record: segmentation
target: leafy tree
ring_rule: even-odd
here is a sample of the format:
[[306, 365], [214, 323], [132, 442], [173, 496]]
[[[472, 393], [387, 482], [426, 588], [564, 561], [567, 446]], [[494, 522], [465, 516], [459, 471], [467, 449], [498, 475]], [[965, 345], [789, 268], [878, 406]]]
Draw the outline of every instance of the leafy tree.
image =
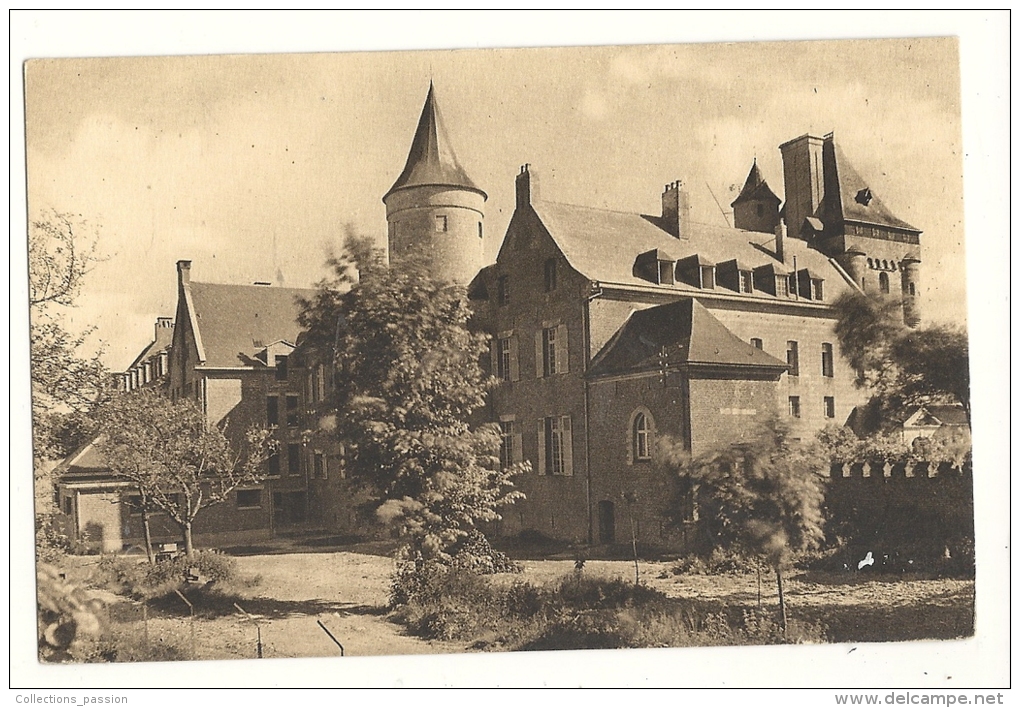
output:
[[82, 356], [81, 352], [93, 330], [89, 329], [76, 335], [67, 331], [63, 317], [67, 309], [75, 306], [86, 276], [100, 259], [97, 250], [98, 234], [79, 219], [70, 214], [49, 210], [30, 223], [29, 238], [30, 361], [31, 365], [33, 437], [34, 454], [37, 461], [54, 458], [70, 452], [59, 436], [52, 435], [55, 429], [66, 431], [64, 416], [91, 412], [101, 398], [106, 387], [107, 373], [98, 356]]
[[334, 279], [321, 283], [317, 295], [306, 303], [301, 321], [307, 329], [304, 342], [309, 351], [334, 367], [335, 390], [329, 407], [336, 418], [336, 432], [345, 447], [347, 469], [377, 499], [379, 519], [397, 525], [405, 541], [404, 558], [416, 564], [438, 563], [486, 566], [496, 557], [484, 538], [480, 527], [499, 518], [499, 509], [523, 496], [512, 488], [512, 477], [521, 469], [501, 469], [498, 454], [500, 439], [496, 425], [475, 423], [492, 381], [479, 365], [488, 348], [488, 336], [469, 329], [470, 314], [465, 289], [434, 280], [420, 262], [409, 260], [388, 269], [362, 239], [348, 237], [348, 255], [332, 260]]
[[220, 429], [208, 424], [203, 412], [190, 400], [172, 401], [157, 392], [144, 390], [114, 397], [102, 410], [100, 449], [114, 475], [130, 482], [139, 492], [148, 547], [148, 513], [157, 509], [166, 513], [181, 529], [187, 555], [193, 555], [192, 529], [196, 518], [203, 510], [227, 501], [232, 492], [241, 487], [260, 484], [265, 480], [264, 463], [276, 447], [266, 430], [254, 427], [248, 430], [240, 449], [235, 449]]
[[935, 325], [914, 329], [903, 326], [898, 300], [847, 292], [833, 303], [838, 318], [834, 328], [843, 355], [860, 374], [859, 384], [872, 392], [873, 400], [866, 410], [866, 429], [873, 430], [900, 422], [904, 419], [909, 408], [930, 403], [956, 402], [962, 405], [970, 422], [969, 348], [966, 334], [962, 329], [945, 325]]
[[785, 631], [787, 615], [783, 583], [783, 569], [788, 566], [792, 554], [818, 546], [824, 539], [823, 522], [824, 483], [828, 462], [820, 445], [793, 443], [786, 425], [774, 418], [748, 441], [735, 442], [692, 460], [687, 460], [681, 443], [666, 440], [659, 455], [660, 462], [676, 470], [693, 491], [699, 520], [715, 547], [740, 551], [764, 558], [775, 569], [780, 608], [781, 625]]

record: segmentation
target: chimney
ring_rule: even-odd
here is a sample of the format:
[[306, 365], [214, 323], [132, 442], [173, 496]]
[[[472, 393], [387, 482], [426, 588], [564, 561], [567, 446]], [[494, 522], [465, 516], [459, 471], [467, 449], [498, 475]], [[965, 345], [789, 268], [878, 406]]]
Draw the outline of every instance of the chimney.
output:
[[800, 238], [804, 220], [815, 215], [824, 193], [823, 150], [825, 139], [806, 134], [780, 145], [783, 161], [785, 198], [785, 215], [789, 237]]
[[522, 208], [529, 205], [534, 201], [539, 200], [539, 184], [538, 175], [530, 168], [530, 163], [526, 163], [521, 167], [520, 172], [517, 176], [515, 184], [516, 188], [516, 204], [517, 208]]
[[190, 284], [190, 280], [191, 260], [179, 260], [177, 263], [178, 281], [179, 285], [183, 285]]
[[662, 219], [666, 231], [677, 239], [689, 239], [689, 214], [690, 210], [689, 195], [683, 188], [683, 183], [679, 180], [665, 185], [662, 197]]
[[775, 254], [777, 259], [781, 262], [785, 263], [785, 250], [786, 226], [781, 220], [775, 227]]
[[155, 339], [159, 342], [162, 333], [164, 336], [173, 329], [173, 318], [169, 317], [157, 317], [155, 325]]

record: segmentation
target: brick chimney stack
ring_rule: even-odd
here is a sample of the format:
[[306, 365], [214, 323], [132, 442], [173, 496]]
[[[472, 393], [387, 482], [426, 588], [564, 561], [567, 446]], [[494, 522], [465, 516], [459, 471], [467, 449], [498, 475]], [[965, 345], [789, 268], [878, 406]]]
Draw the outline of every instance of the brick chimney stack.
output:
[[665, 185], [662, 197], [662, 219], [666, 231], [676, 238], [681, 239], [689, 239], [689, 220], [690, 206], [688, 192], [684, 190], [682, 181], [678, 180]]
[[191, 260], [179, 260], [177, 263], [178, 281], [179, 285], [190, 284], [190, 280]]
[[538, 176], [534, 170], [532, 170], [530, 163], [526, 163], [521, 167], [520, 172], [517, 176], [515, 181], [516, 195], [516, 205], [518, 209], [529, 205], [534, 201], [539, 200], [539, 181]]

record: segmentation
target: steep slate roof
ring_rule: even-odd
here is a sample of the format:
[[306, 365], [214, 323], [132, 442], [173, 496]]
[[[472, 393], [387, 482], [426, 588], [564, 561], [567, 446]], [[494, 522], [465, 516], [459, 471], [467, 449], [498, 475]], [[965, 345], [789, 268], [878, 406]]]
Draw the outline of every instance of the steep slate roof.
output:
[[[640, 254], [658, 248], [680, 259], [696, 254], [717, 264], [735, 259], [750, 268], [780, 263], [774, 256], [774, 235], [691, 222], [686, 223], [689, 239], [676, 239], [658, 226], [660, 217], [540, 201], [531, 205], [571, 266], [590, 280], [611, 284], [655, 286], [633, 274], [634, 259]], [[786, 264], [791, 267], [795, 255], [798, 269], [809, 269], [825, 278], [826, 298], [829, 302], [840, 293], [851, 288], [825, 255], [797, 239], [789, 238], [785, 240]], [[682, 282], [664, 288], [703, 294], [709, 292]], [[740, 297], [776, 300], [776, 296], [758, 291]], [[736, 292], [718, 286], [716, 290], [737, 296]]]
[[396, 190], [428, 185], [451, 186], [473, 190], [487, 196], [468, 176], [456, 157], [437, 103], [433, 86], [430, 81], [429, 90], [412, 142], [404, 169], [395, 182], [383, 198], [384, 202]]
[[297, 321], [300, 309], [297, 299], [313, 297], [315, 290], [304, 289], [191, 282], [189, 286], [194, 307], [194, 320], [199, 328], [205, 355], [204, 365], [229, 367], [249, 365], [256, 354], [268, 345], [281, 340], [295, 345], [301, 329]]
[[675, 302], [633, 312], [621, 328], [594, 359], [590, 371], [592, 376], [629, 372], [657, 370], [661, 364], [660, 354], [665, 346], [669, 365], [701, 365], [717, 367], [770, 369], [778, 373], [787, 368], [787, 364], [741, 340], [729, 330], [703, 306], [694, 299], [685, 298]]
[[169, 349], [172, 343], [173, 333], [173, 326], [156, 328], [157, 335], [156, 339], [144, 348], [126, 370], [129, 371], [139, 364], [143, 363], [163, 351]]
[[739, 203], [750, 200], [773, 201], [777, 204], [782, 200], [773, 192], [762, 175], [755, 160], [753, 163], [743, 187], [736, 199], [731, 203], [731, 207]]
[[908, 423], [918, 426], [940, 425], [953, 426], [967, 426], [966, 413], [962, 406], [950, 404], [946, 405], [932, 404], [920, 407], [912, 417], [917, 419], [912, 421], [908, 418]]
[[867, 183], [855, 170], [831, 135], [825, 138], [823, 144], [823, 167], [824, 195], [819, 210], [819, 216], [828, 223], [833, 215], [845, 220], [854, 221], [917, 232], [920, 230], [893, 215], [880, 199], [872, 193]]

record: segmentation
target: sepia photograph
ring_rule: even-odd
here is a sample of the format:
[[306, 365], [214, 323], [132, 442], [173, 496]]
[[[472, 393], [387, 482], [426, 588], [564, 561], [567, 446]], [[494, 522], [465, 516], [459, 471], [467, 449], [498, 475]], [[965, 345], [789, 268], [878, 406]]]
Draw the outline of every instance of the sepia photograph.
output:
[[[1008, 533], [998, 526], [977, 545], [982, 489], [1009, 487], [1002, 444], [973, 452], [1000, 412], [971, 405], [976, 287], [965, 210], [964, 67], [958, 35], [815, 39], [810, 33], [781, 40], [513, 45], [482, 48], [381, 47], [386, 51], [301, 50], [31, 56], [17, 69], [24, 100], [24, 205], [24, 231], [11, 230], [11, 271], [28, 272], [10, 307], [25, 323], [26, 391], [24, 448], [12, 460], [12, 527], [25, 522], [21, 584], [34, 582], [35, 680], [61, 686], [84, 667], [144, 665], [149, 687], [194, 665], [205, 686], [237, 686], [235, 668], [290, 672], [363, 657], [436, 668], [444, 686], [471, 683], [441, 657], [476, 655], [491, 676], [515, 661], [634, 661], [636, 648], [651, 661], [764, 661], [735, 685], [774, 686], [765, 665], [786, 663], [784, 686], [870, 686], [868, 674], [812, 679], [809, 656], [882, 663], [913, 651], [969, 653], [999, 597], [982, 605], [983, 583], [1008, 576]], [[953, 687], [950, 671], [906, 663], [896, 684]]]

